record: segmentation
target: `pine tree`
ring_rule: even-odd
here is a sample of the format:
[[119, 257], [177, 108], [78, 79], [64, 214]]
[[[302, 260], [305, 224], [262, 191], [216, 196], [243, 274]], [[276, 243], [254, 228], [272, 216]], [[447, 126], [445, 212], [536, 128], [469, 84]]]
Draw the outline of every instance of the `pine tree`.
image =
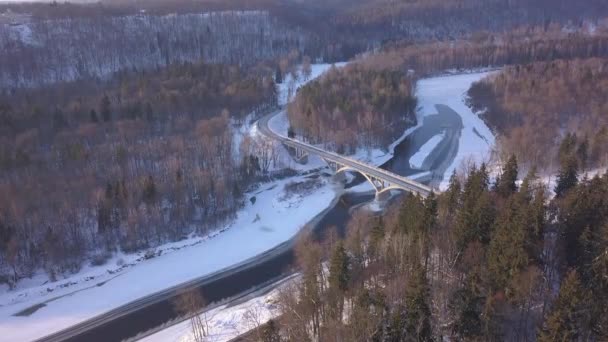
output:
[[437, 224], [437, 218], [438, 208], [437, 199], [434, 193], [435, 192], [431, 192], [428, 197], [424, 201], [424, 205], [425, 209], [423, 219], [423, 226], [426, 227], [426, 230], [431, 231], [435, 229]]
[[453, 340], [476, 340], [482, 333], [482, 323], [481, 316], [482, 298], [476, 294], [471, 285], [467, 284], [464, 288], [459, 289], [455, 291], [450, 300], [449, 305], [450, 312], [452, 313], [453, 321], [451, 327], [452, 333], [456, 339]]
[[561, 286], [558, 296], [550, 313], [546, 318], [542, 329], [538, 335], [538, 342], [570, 341], [576, 341], [584, 336], [583, 325], [582, 319], [584, 315], [585, 305], [585, 293], [576, 271], [570, 271], [567, 275]]
[[412, 341], [433, 341], [431, 325], [430, 294], [429, 287], [424, 268], [417, 263], [414, 268], [412, 275], [407, 284], [405, 293], [406, 317], [406, 332], [407, 340]]
[[587, 137], [583, 137], [578, 146], [576, 150], [576, 154], [580, 167], [584, 170], [588, 162], [589, 150], [589, 142]]
[[490, 234], [495, 215], [495, 211], [488, 188], [488, 176], [484, 163], [482, 167], [478, 170], [473, 167], [465, 183], [462, 199], [461, 209], [457, 212], [456, 223], [454, 230], [454, 237], [457, 247], [460, 251], [464, 251], [469, 243], [476, 240], [485, 244], [489, 242]]
[[565, 137], [563, 138], [559, 148], [558, 156], [559, 158], [560, 166], [563, 168], [567, 163], [570, 158], [574, 157], [575, 152], [577, 143], [577, 139], [576, 135], [571, 133], [567, 133]]
[[343, 245], [342, 241], [338, 241], [335, 247], [330, 260], [329, 271], [330, 272], [328, 282], [329, 282], [330, 298], [331, 303], [330, 305], [333, 318], [339, 321], [342, 321], [342, 316], [344, 304], [344, 293], [348, 290], [349, 280], [350, 282], [349, 258]]
[[516, 198], [511, 197], [499, 216], [496, 222], [491, 242], [489, 243], [487, 264], [488, 270], [488, 277], [492, 286], [494, 291], [502, 290], [506, 288], [513, 278], [529, 264], [528, 256], [526, 250], [526, 241], [527, 237], [526, 226], [527, 224], [524, 213], [525, 207], [520, 206]]
[[576, 160], [574, 157], [570, 156], [564, 162], [558, 174], [557, 180], [557, 184], [554, 190], [557, 198], [563, 197], [566, 192], [576, 186], [578, 182], [578, 168]]
[[458, 206], [460, 200], [461, 192], [462, 188], [455, 171], [454, 171], [450, 177], [449, 186], [446, 192], [447, 206], [449, 213], [454, 213]]
[[383, 221], [381, 216], [376, 219], [376, 222], [372, 228], [370, 234], [370, 243], [369, 245], [371, 254], [375, 256], [379, 255], [380, 248], [385, 235], [385, 230]]
[[517, 191], [517, 187], [516, 183], [518, 175], [518, 169], [517, 160], [515, 155], [511, 155], [506, 164], [497, 182], [497, 191], [501, 196], [506, 198], [508, 197]]
[[418, 195], [407, 194], [401, 206], [399, 214], [399, 224], [402, 232], [417, 237], [422, 235], [427, 231], [428, 227], [424, 226], [425, 208], [423, 200]]
[[330, 266], [329, 285], [330, 289], [336, 290], [343, 294], [348, 288], [348, 283], [350, 279], [349, 274], [349, 258], [347, 254], [342, 241], [338, 241], [335, 247], [330, 260]]

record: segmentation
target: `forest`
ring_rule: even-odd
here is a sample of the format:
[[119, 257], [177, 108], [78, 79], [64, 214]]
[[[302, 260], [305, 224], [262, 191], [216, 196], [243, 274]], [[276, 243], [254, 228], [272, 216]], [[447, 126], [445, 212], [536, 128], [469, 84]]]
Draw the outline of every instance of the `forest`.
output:
[[55, 82], [94, 77], [103, 77], [125, 69], [148, 69], [186, 61], [193, 62], [201, 59], [206, 62], [251, 65], [261, 61], [273, 61], [296, 49], [315, 60], [329, 62], [344, 61], [358, 54], [396, 42], [450, 41], [470, 38], [480, 32], [499, 33], [527, 25], [541, 27], [570, 25], [574, 28], [583, 27], [586, 19], [592, 21], [608, 16], [608, 5], [602, 0], [568, 1], [488, 0], [416, 0], [400, 2], [380, 0], [281, 1], [277, 0], [233, 1], [206, 0], [154, 1], [125, 1], [105, 0], [96, 5], [65, 3], [34, 3], [0, 4], [0, 88], [32, 87]]
[[333, 234], [319, 242], [310, 236], [302, 238], [296, 253], [302, 281], [281, 290], [277, 304], [282, 314], [259, 329], [258, 334], [261, 341], [440, 341], [448, 339], [458, 341], [602, 341], [608, 339], [608, 282], [605, 276], [608, 270], [608, 175], [585, 178], [562, 169], [557, 186], [558, 195], [550, 200], [548, 190], [533, 172], [527, 173], [522, 183], [516, 181], [520, 175], [516, 156], [511, 156], [496, 181], [491, 181], [486, 166], [473, 167], [464, 174], [454, 174], [447, 192], [424, 199], [409, 194], [385, 214], [378, 216], [360, 212], [351, 218], [344, 240]]
[[[282, 291], [277, 302], [281, 315], [260, 329], [259, 341], [283, 341], [606, 341], [608, 332], [608, 174], [587, 177], [587, 172], [608, 165], [608, 19], [608, 2], [601, 0], [327, 0], [297, 1], [269, 0], [218, 0], [138, 1], [106, 0], [92, 5], [64, 3], [0, 4], [0, 283], [13, 290], [23, 280], [44, 271], [51, 282], [77, 272], [87, 265], [103, 265], [113, 254], [149, 251], [162, 244], [206, 234], [231, 221], [246, 202], [245, 195], [272, 177], [296, 173], [289, 169], [276, 171], [277, 144], [238, 135], [258, 118], [278, 108], [278, 89], [287, 75], [309, 78], [313, 63], [351, 62], [300, 88], [287, 109], [291, 125], [289, 135], [347, 155], [361, 148], [384, 148], [416, 123], [416, 81], [430, 75], [486, 67], [502, 69], [470, 88], [468, 103], [500, 137], [499, 172], [484, 163], [453, 174], [447, 191], [427, 198], [405, 195], [383, 214], [355, 212], [343, 236], [334, 232], [322, 239], [305, 235], [294, 250], [301, 281]], [[544, 171], [555, 174], [556, 185], [546, 185]], [[296, 92], [294, 80], [288, 92]]]
[[559, 137], [566, 132], [576, 134], [572, 137], [572, 148], [578, 151], [577, 162], [582, 169], [593, 169], [608, 164], [608, 100], [605, 96], [608, 92], [608, 60], [604, 57], [590, 59], [558, 60], [513, 66], [506, 68], [484, 80], [473, 85], [469, 92], [469, 101], [472, 108], [483, 113], [484, 120], [501, 135], [500, 147], [503, 154], [515, 153], [519, 160], [529, 168], [535, 166], [550, 171], [557, 168], [562, 157], [558, 158]]
[[319, 80], [315, 80], [299, 90], [294, 100], [288, 107], [288, 114], [293, 134], [315, 144], [321, 143], [341, 153], [352, 154], [358, 147], [378, 148], [387, 146], [404, 132], [407, 128], [416, 124], [416, 100], [414, 96], [414, 81], [405, 73], [397, 71], [380, 71], [370, 70], [356, 65], [352, 67], [336, 68], [331, 70]]
[[120, 71], [145, 70], [153, 71], [162, 67], [189, 62], [199, 62], [252, 66], [261, 61], [273, 60], [303, 46], [306, 37], [297, 30], [279, 22], [265, 12], [220, 12], [157, 16], [144, 14], [114, 17], [106, 16], [56, 20], [37, 20], [26, 17], [20, 18], [13, 24], [0, 25], [0, 88], [9, 91], [14, 88], [33, 87], [60, 82], [84, 79], [105, 79]]
[[498, 67], [559, 59], [566, 59], [600, 57], [608, 56], [608, 26], [601, 26], [591, 34], [588, 27], [569, 31], [565, 25], [549, 25], [548, 27], [540, 26], [524, 26], [510, 31], [499, 33], [477, 32], [468, 39], [448, 41], [429, 42], [420, 44], [413, 44], [407, 41], [403, 41], [387, 44], [377, 53], [363, 56], [358, 62], [370, 68], [382, 69], [413, 70], [418, 78], [444, 72], [448, 70], [459, 70], [484, 67]]
[[[259, 113], [276, 105], [276, 91], [272, 77], [257, 76], [233, 66], [197, 63], [175, 66], [153, 72], [133, 72], [122, 74], [109, 82], [98, 83], [81, 81], [32, 90], [22, 90], [0, 99], [0, 223], [1, 281], [13, 286], [19, 279], [30, 276], [42, 267], [52, 279], [63, 274], [76, 272], [89, 258], [97, 265], [118, 249], [128, 252], [153, 247], [163, 242], [178, 240], [193, 232], [202, 233], [233, 216], [242, 203], [242, 194], [268, 164], [270, 156], [250, 141], [241, 147], [234, 140], [232, 127], [247, 114]], [[242, 159], [236, 159], [235, 151], [241, 151]]]

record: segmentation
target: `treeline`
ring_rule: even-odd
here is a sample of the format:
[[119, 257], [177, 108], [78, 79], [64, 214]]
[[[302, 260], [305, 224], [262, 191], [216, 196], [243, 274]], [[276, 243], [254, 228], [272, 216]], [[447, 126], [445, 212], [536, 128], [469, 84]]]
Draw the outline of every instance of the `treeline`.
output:
[[605, 96], [608, 92], [608, 60], [594, 58], [581, 60], [560, 60], [509, 67], [494, 75], [473, 85], [469, 91], [470, 103], [475, 110], [484, 111], [483, 118], [490, 126], [501, 134], [500, 144], [505, 153], [514, 153], [529, 166], [537, 165], [550, 169], [558, 165], [557, 151], [558, 139], [566, 132], [575, 133], [572, 144], [579, 154], [578, 162], [581, 167], [587, 169], [608, 165], [608, 100]]
[[[0, 130], [2, 137], [13, 138], [31, 129], [36, 129], [39, 135], [52, 138], [62, 131], [74, 132], [80, 125], [91, 123], [105, 123], [115, 121], [140, 119], [150, 123], [156, 123], [158, 130], [174, 129], [176, 118], [185, 117], [195, 120], [217, 116], [225, 108], [229, 108], [233, 119], [240, 119], [255, 107], [271, 105], [276, 97], [276, 90], [270, 69], [257, 68], [248, 69], [222, 64], [208, 64], [200, 62], [181, 64], [149, 71], [124, 71], [106, 81], [86, 80], [67, 82], [35, 89], [23, 89], [0, 95]], [[4, 165], [0, 164], [2, 170]]]
[[16, 4], [0, 5], [0, 58], [0, 88], [37, 86], [41, 84], [92, 77], [102, 77], [124, 69], [148, 69], [186, 61], [203, 61], [248, 65], [264, 60], [274, 60], [295, 49], [306, 55], [329, 62], [345, 60], [363, 52], [379, 48], [388, 42], [402, 41], [415, 42], [439, 40], [447, 41], [472, 37], [477, 31], [500, 32], [524, 25], [546, 27], [574, 23], [571, 28], [580, 29], [586, 21], [593, 26], [599, 19], [608, 15], [608, 6], [601, 0], [570, 2], [546, 0], [530, 2], [526, 0], [508, 1], [453, 0], [396, 2], [387, 0], [362, 1], [344, 0], [293, 2], [270, 0], [242, 1], [181, 1], [122, 2], [108, 1], [92, 4]]
[[333, 68], [323, 77], [308, 84], [300, 89], [295, 99], [288, 107], [288, 115], [292, 129], [292, 133], [314, 143], [322, 143], [341, 153], [353, 153], [357, 147], [385, 147], [403, 132], [408, 127], [416, 124], [416, 99], [414, 95], [414, 81], [406, 73], [399, 71], [376, 71], [357, 66], [347, 68]]
[[234, 11], [226, 12], [196, 13], [158, 16], [143, 13], [126, 16], [105, 16], [46, 20], [21, 18], [14, 24], [0, 24], [0, 89], [31, 87], [58, 82], [92, 78], [106, 78], [114, 73], [125, 70], [150, 70], [186, 62], [220, 63], [247, 66], [255, 65], [261, 61], [273, 60], [305, 45], [308, 36], [295, 28], [280, 22], [267, 12], [255, 11]]
[[0, 281], [13, 286], [22, 278], [30, 276], [43, 267], [52, 279], [68, 272], [76, 272], [85, 262], [102, 263], [115, 249], [129, 252], [153, 247], [163, 242], [181, 239], [192, 233], [202, 233], [231, 218], [242, 203], [242, 194], [256, 177], [268, 168], [270, 154], [265, 147], [248, 140], [241, 146], [235, 146], [233, 125], [247, 114], [266, 110], [276, 104], [275, 87], [271, 77], [253, 75], [236, 67], [221, 65], [187, 64], [151, 73], [127, 73], [107, 83], [80, 82], [31, 91], [23, 90], [2, 98], [0, 108]]
[[465, 69], [523, 64], [539, 61], [549, 61], [557, 59], [566, 59], [600, 57], [608, 56], [608, 31], [598, 30], [594, 35], [580, 30], [569, 33], [563, 25], [551, 25], [547, 27], [527, 27], [501, 34], [494, 34], [486, 32], [475, 33], [469, 40], [460, 40], [449, 42], [440, 42], [424, 44], [412, 44], [405, 42], [386, 45], [380, 52], [366, 56], [359, 61], [368, 67], [379, 69], [410, 69], [415, 71], [418, 77], [445, 71], [449, 69]]
[[424, 199], [408, 194], [399, 206], [380, 218], [359, 214], [352, 219], [344, 241], [330, 238], [321, 243], [308, 239], [301, 241], [296, 253], [302, 276], [298, 284], [281, 292], [278, 303], [282, 315], [260, 330], [263, 341], [440, 341], [448, 339], [462, 341], [554, 341], [603, 340], [607, 338], [608, 281], [605, 276], [608, 269], [608, 175], [587, 179], [560, 177], [558, 185], [563, 191], [549, 202], [546, 189], [532, 172], [518, 185], [518, 162], [513, 155], [496, 181], [492, 185], [485, 166], [471, 168], [465, 178], [454, 176], [446, 193]]
[[405, 1], [376, 0], [363, 2], [347, 7], [336, 14], [336, 27], [339, 32], [354, 32], [360, 36], [386, 41], [393, 41], [405, 39], [415, 40], [454, 39], [466, 37], [475, 32], [482, 31], [502, 32], [524, 25], [546, 25], [552, 22], [564, 24], [573, 21], [577, 26], [584, 20], [601, 18], [608, 14], [608, 6], [603, 0], [587, 0], [576, 2], [545, 0], [530, 1], [524, 0], [412, 0]]

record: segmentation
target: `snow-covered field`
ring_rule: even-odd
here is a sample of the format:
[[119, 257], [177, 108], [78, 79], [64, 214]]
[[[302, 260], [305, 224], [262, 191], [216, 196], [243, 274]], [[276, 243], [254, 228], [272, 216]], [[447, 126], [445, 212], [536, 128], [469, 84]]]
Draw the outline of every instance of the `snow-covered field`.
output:
[[[449, 183], [449, 179], [453, 171], [466, 164], [472, 162], [478, 163], [490, 161], [495, 141], [494, 134], [477, 114], [473, 113], [465, 103], [466, 93], [473, 83], [487, 76], [492, 73], [484, 71], [464, 74], [448, 75], [420, 80], [417, 84], [417, 93], [420, 109], [418, 113], [420, 122], [423, 116], [436, 114], [435, 105], [440, 104], [448, 106], [461, 116], [464, 127], [459, 142], [458, 152], [453, 162], [443, 175], [443, 180], [440, 185], [440, 189], [445, 189]], [[416, 157], [424, 159], [424, 155]]]

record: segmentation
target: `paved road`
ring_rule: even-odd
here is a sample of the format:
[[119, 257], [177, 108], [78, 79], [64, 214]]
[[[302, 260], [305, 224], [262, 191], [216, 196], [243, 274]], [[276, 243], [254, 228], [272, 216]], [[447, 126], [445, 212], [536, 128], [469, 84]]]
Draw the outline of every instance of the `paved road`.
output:
[[[254, 279], [265, 279], [272, 281], [285, 277], [287, 268], [291, 266], [293, 256], [292, 251], [294, 240], [292, 239], [266, 252], [226, 269], [187, 282], [139, 299], [78, 324], [47, 336], [38, 340], [47, 342], [66, 341], [84, 341], [89, 342], [104, 341], [119, 341], [163, 324], [175, 317], [172, 304], [176, 294], [182, 291], [192, 289], [198, 290], [208, 300], [218, 300], [234, 296], [238, 297], [253, 290], [250, 284], [265, 285]], [[260, 120], [259, 127], [262, 133], [287, 145], [298, 148], [360, 171], [425, 196], [432, 192], [429, 187], [387, 171], [366, 164], [277, 134], [268, 128], [268, 121], [276, 112]], [[341, 196], [337, 196], [333, 203], [313, 220], [311, 224], [323, 218], [336, 204]]]
[[[294, 259], [293, 248], [298, 235], [289, 240], [269, 250], [233, 266], [189, 281], [139, 299], [75, 325], [37, 340], [47, 342], [67, 341], [100, 342], [120, 341], [131, 338], [143, 332], [158, 328], [176, 318], [173, 305], [176, 294], [192, 289], [199, 291], [204, 298], [210, 302], [219, 302], [226, 299], [230, 302], [237, 300], [245, 295], [283, 279], [291, 273]], [[346, 205], [341, 194], [337, 194], [330, 205], [307, 224], [314, 231], [339, 224], [334, 220], [340, 220], [341, 216], [336, 214], [336, 209]], [[348, 208], [337, 210], [344, 215], [348, 215]]]
[[290, 147], [297, 148], [307, 152], [307, 153], [317, 155], [326, 160], [329, 160], [341, 165], [348, 167], [375, 178], [386, 182], [393, 186], [396, 186], [413, 193], [419, 194], [424, 197], [428, 196], [433, 190], [427, 186], [407, 178], [377, 167], [328, 151], [322, 149], [302, 142], [297, 140], [286, 137], [275, 132], [269, 127], [269, 120], [276, 115], [278, 115], [281, 111], [269, 114], [258, 121], [258, 128], [260, 132], [270, 138], [275, 139]]

